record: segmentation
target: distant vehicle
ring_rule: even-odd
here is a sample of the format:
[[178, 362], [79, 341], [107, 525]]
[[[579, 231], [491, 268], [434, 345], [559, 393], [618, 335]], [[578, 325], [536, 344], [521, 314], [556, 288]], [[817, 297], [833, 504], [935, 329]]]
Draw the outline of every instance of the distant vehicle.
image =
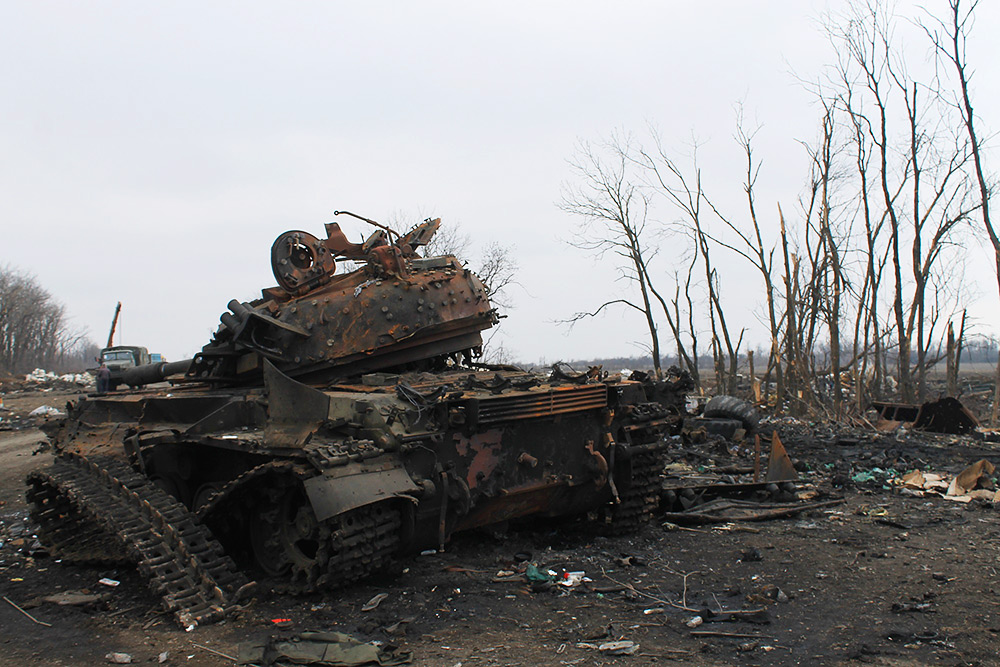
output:
[[[147, 348], [138, 346], [115, 346], [102, 349], [99, 360], [106, 365], [111, 372], [111, 376], [108, 388], [112, 390], [124, 382], [125, 370], [138, 366], [154, 363]], [[156, 355], [162, 359], [161, 355]]]
[[121, 302], [118, 302], [115, 309], [106, 346], [101, 350], [98, 362], [106, 365], [111, 372], [111, 376], [108, 389], [113, 390], [121, 384], [125, 383], [124, 374], [130, 368], [152, 364], [161, 364], [166, 361], [160, 353], [148, 353], [147, 348], [138, 346], [114, 346], [113, 342], [122, 306]]

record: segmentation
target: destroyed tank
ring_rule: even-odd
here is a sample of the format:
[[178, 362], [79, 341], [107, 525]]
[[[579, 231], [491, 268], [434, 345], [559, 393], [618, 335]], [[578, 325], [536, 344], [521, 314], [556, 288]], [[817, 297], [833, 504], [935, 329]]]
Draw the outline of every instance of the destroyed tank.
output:
[[[530, 516], [587, 516], [606, 532], [638, 530], [656, 506], [666, 437], [681, 426], [678, 406], [650, 399], [651, 383], [623, 379], [595, 370], [577, 374], [557, 365], [548, 375], [479, 363], [483, 332], [499, 321], [481, 280], [453, 256], [420, 256], [441, 221], [433, 219], [400, 236], [380, 226], [364, 243], [350, 243], [337, 223], [327, 223], [324, 241], [300, 230], [281, 234], [270, 249], [276, 285], [251, 302], [231, 301], [212, 340], [190, 361], [131, 368], [124, 380], [133, 391], [83, 397], [47, 430], [57, 454], [54, 464], [28, 476], [28, 496], [41, 539], [67, 562], [135, 563], [180, 622], [188, 627], [222, 618], [254, 591], [253, 580], [282, 591], [305, 592], [336, 588], [378, 572], [391, 571], [401, 555], [443, 547], [454, 532]], [[169, 378], [169, 388], [140, 388]]]

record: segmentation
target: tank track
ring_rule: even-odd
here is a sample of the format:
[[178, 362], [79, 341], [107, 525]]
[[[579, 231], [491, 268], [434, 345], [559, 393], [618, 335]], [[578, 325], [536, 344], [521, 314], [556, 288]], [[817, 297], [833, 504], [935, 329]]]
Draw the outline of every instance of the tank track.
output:
[[651, 520], [659, 504], [661, 477], [663, 470], [664, 449], [660, 448], [649, 450], [632, 453], [632, 475], [631, 484], [628, 490], [619, 494], [620, 503], [606, 507], [600, 515], [602, 533], [609, 536], [627, 535], [641, 531]]
[[88, 459], [74, 454], [63, 454], [47, 469], [29, 473], [27, 499], [33, 505], [31, 516], [39, 526], [39, 537], [65, 560], [83, 563], [105, 562], [134, 563], [147, 580], [152, 591], [161, 597], [164, 606], [185, 629], [218, 621], [240, 608], [237, 604], [253, 590], [253, 584], [237, 571], [234, 564], [208, 530], [181, 504], [119, 460], [107, 458]]
[[[284, 593], [301, 594], [344, 587], [391, 566], [399, 546], [402, 521], [399, 510], [391, 500], [355, 508], [316, 524], [317, 552], [309, 558], [291, 561], [285, 575], [273, 578], [268, 582], [273, 590]], [[198, 516], [207, 525], [225, 522], [225, 517], [233, 512], [246, 512], [245, 503], [261, 503], [264, 498], [277, 498], [316, 474], [315, 469], [286, 460], [268, 462], [251, 469], [229, 482], [196, 511]], [[281, 520], [276, 510], [264, 507], [249, 513], [257, 520], [278, 525]]]

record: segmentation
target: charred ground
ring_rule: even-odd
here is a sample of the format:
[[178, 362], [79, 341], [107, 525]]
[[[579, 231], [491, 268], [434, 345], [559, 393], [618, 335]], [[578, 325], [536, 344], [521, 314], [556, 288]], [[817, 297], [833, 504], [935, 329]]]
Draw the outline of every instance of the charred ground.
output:
[[[0, 622], [7, 631], [0, 645], [0, 662], [7, 664], [84, 665], [105, 663], [107, 653], [128, 652], [134, 661], [183, 665], [224, 665], [233, 663], [207, 649], [235, 657], [241, 641], [308, 630], [334, 629], [412, 651], [414, 665], [651, 664], [706, 665], [884, 664], [995, 665], [995, 636], [1000, 630], [997, 565], [1000, 530], [992, 503], [901, 496], [879, 471], [921, 470], [954, 474], [981, 458], [1000, 463], [995, 446], [972, 437], [938, 436], [902, 430], [887, 433], [830, 423], [777, 419], [762, 424], [764, 439], [776, 428], [799, 469], [811, 502], [843, 498], [844, 503], [777, 520], [667, 529], [657, 524], [636, 537], [609, 538], [594, 534], [583, 521], [533, 522], [497, 531], [460, 534], [445, 552], [405, 561], [399, 578], [370, 580], [332, 595], [299, 597], [263, 593], [235, 620], [186, 633], [175, 626], [133, 570], [61, 565], [36, 549], [23, 495], [24, 473], [47, 462], [48, 453], [32, 454], [44, 437], [31, 420], [17, 417], [43, 404], [59, 407], [75, 395], [70, 387], [41, 392], [25, 388], [5, 396], [7, 430], [0, 430], [0, 587], [3, 595], [49, 626], [38, 625], [5, 601], [0, 608]], [[749, 449], [709, 440], [676, 444], [670, 457], [697, 470], [748, 465]], [[543, 572], [583, 572], [591, 581], [574, 587], [526, 581], [522, 571], [532, 562]], [[40, 599], [62, 592], [83, 590], [101, 598], [81, 606], [59, 606]], [[598, 648], [616, 640], [639, 645], [632, 655], [612, 655]], [[379, 593], [387, 596], [370, 612], [361, 609]], [[98, 583], [103, 577], [121, 582], [114, 588]]]

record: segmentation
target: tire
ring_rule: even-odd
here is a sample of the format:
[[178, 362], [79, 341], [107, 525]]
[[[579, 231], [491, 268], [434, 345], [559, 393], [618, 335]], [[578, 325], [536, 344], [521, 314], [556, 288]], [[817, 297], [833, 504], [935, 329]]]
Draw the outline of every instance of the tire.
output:
[[748, 435], [756, 431], [760, 417], [759, 413], [749, 402], [732, 396], [720, 395], [713, 398], [706, 404], [703, 415], [708, 418], [717, 418], [734, 419], [741, 422]]

